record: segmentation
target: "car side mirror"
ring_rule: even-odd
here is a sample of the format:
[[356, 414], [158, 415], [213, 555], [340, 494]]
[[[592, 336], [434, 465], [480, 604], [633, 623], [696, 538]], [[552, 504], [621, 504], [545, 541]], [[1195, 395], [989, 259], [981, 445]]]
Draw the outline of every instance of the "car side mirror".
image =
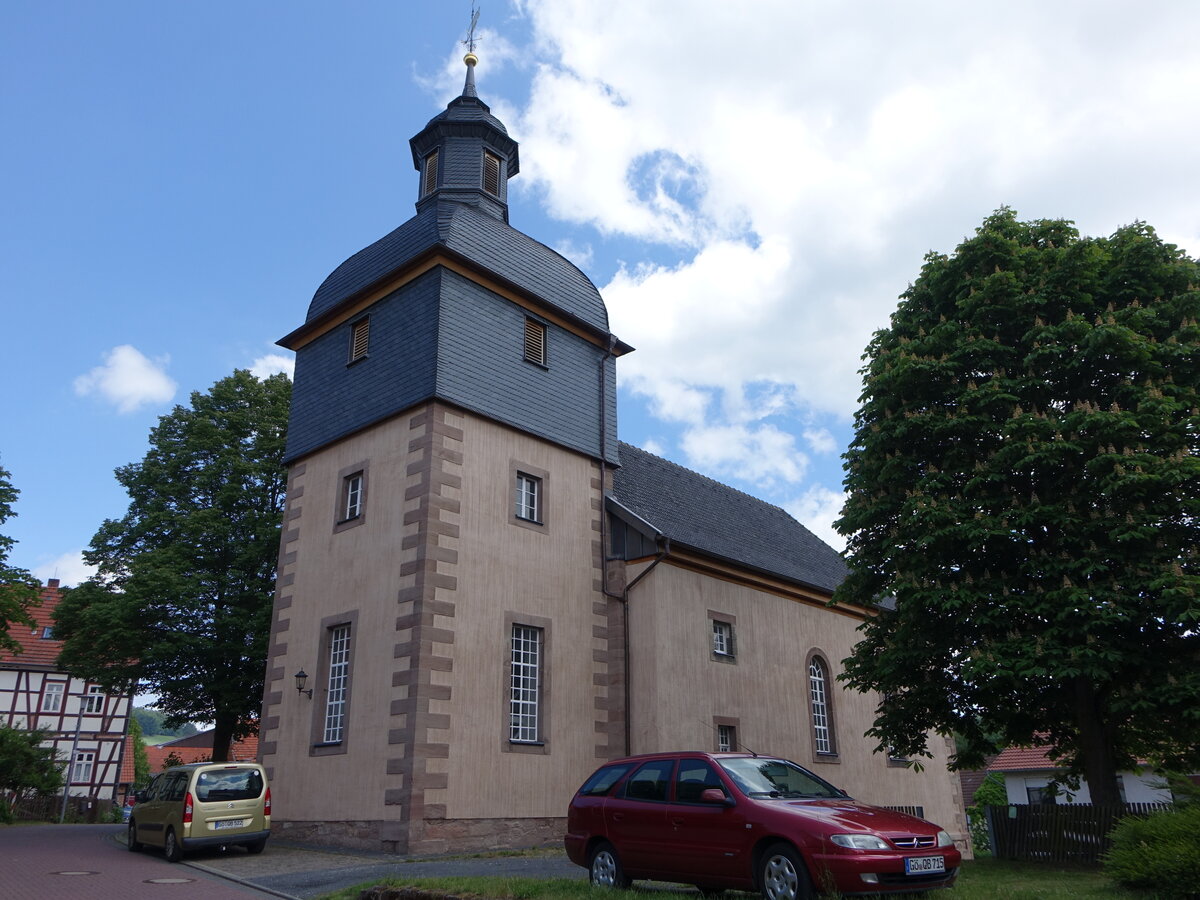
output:
[[137, 803], [141, 803], [146, 801], [146, 790], [139, 790], [134, 793], [134, 798]]
[[730, 806], [734, 805], [734, 801], [725, 794], [722, 790], [715, 788], [709, 788], [702, 791], [699, 798], [700, 802], [710, 804]]

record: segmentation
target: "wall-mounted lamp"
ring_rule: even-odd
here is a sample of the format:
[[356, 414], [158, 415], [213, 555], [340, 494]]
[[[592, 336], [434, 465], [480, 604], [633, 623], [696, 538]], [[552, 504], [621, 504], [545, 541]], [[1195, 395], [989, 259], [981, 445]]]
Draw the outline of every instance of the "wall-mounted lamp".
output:
[[299, 694], [306, 694], [311, 700], [313, 693], [313, 689], [308, 689], [306, 690], [304, 686], [308, 677], [302, 668], [295, 675], [296, 688]]

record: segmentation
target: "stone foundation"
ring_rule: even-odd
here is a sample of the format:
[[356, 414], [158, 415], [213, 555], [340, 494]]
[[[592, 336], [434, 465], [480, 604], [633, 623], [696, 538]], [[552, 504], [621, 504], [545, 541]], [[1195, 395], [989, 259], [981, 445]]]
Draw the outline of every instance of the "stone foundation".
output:
[[417, 824], [414, 833], [404, 834], [395, 821], [272, 821], [272, 834], [280, 839], [346, 849], [403, 854], [430, 855], [505, 849], [523, 849], [551, 845], [561, 846], [566, 827], [566, 817], [539, 818], [453, 819], [426, 819]]

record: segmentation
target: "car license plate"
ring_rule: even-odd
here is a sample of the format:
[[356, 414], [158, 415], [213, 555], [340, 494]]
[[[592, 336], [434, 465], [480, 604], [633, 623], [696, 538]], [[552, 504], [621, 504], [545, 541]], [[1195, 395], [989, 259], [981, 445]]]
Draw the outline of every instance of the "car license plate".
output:
[[213, 822], [212, 826], [215, 830], [244, 827], [246, 823], [246, 819], [232, 819], [228, 820], [218, 820]]
[[925, 857], [913, 857], [905, 858], [905, 873], [909, 875], [945, 873], [944, 856], [927, 856]]

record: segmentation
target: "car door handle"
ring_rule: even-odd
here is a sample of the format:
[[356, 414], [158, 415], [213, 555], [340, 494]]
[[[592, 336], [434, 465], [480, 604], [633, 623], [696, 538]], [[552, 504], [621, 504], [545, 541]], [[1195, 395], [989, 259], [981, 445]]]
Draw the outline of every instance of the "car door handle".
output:
[[624, 816], [623, 813], [617, 812], [613, 812], [612, 817], [613, 821], [619, 822], [623, 820]]
[[673, 826], [677, 828], [682, 826], [685, 824], [685, 820], [681, 818], [673, 818], [672, 821]]

